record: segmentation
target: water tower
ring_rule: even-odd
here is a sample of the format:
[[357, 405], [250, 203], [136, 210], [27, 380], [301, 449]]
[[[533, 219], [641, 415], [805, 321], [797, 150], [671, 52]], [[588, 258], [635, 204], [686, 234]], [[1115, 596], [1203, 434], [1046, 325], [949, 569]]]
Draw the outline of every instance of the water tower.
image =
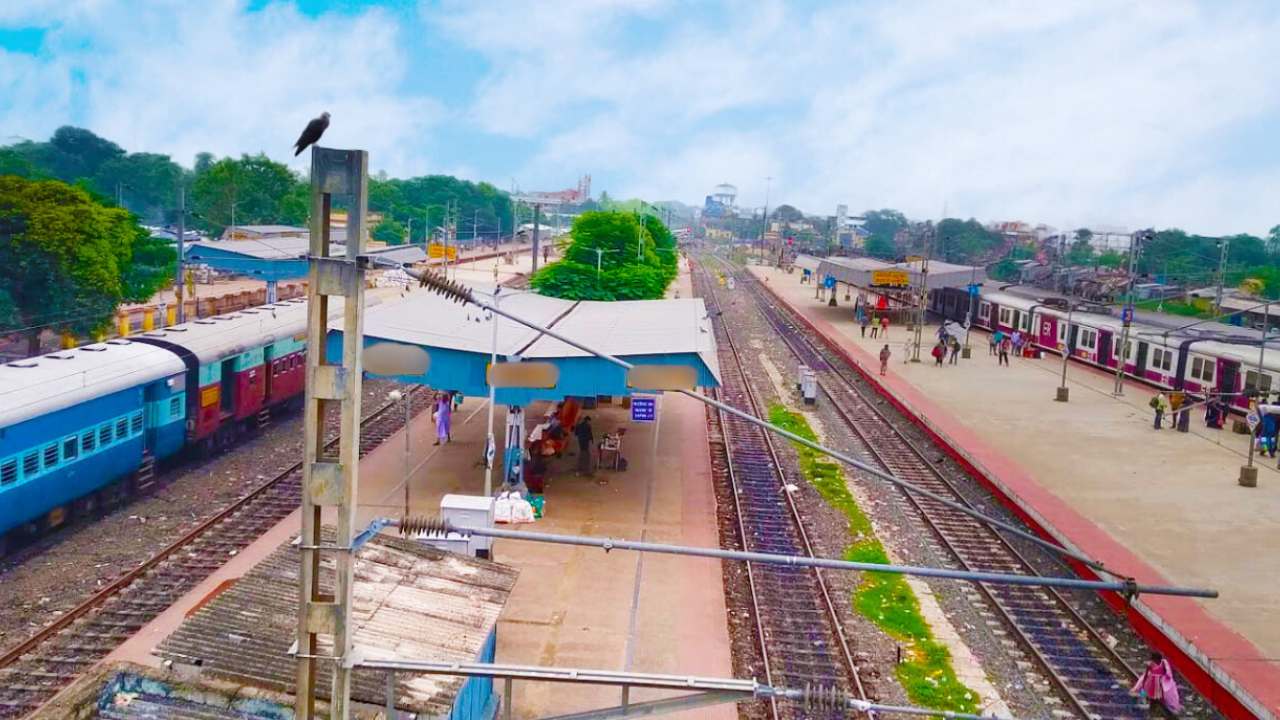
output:
[[718, 203], [727, 208], [732, 208], [736, 207], [736, 198], [737, 190], [735, 186], [725, 183], [717, 185], [713, 190], [712, 198]]

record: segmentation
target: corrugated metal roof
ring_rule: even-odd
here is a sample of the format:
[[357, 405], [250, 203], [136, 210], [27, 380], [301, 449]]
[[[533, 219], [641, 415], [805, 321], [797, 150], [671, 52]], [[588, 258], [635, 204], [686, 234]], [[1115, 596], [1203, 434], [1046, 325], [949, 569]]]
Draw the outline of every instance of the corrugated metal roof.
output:
[[143, 667], [132, 663], [120, 662], [102, 666], [83, 676], [30, 716], [28, 720], [65, 720], [70, 717], [84, 720], [291, 720], [294, 716], [291, 698], [278, 693], [206, 679], [194, 681], [173, 671]]
[[[465, 662], [476, 661], [515, 583], [518, 570], [498, 563], [445, 552], [406, 540], [378, 534], [356, 553], [353, 619], [356, 625], [354, 643], [366, 658], [406, 658]], [[200, 666], [203, 674], [285, 692], [293, 692], [296, 666], [288, 651], [295, 638], [299, 564], [296, 546], [281, 546], [240, 580], [202, 607], [161, 644], [156, 653], [177, 663]], [[397, 674], [397, 703], [400, 710], [431, 714], [448, 713], [465, 677]], [[351, 694], [358, 701], [380, 704], [385, 700], [385, 677], [379, 672], [356, 670]], [[332, 559], [322, 563], [321, 587], [333, 587]], [[332, 650], [321, 641], [321, 655]]]
[[[308, 237], [285, 236], [262, 239], [253, 239], [201, 242], [191, 243], [186, 246], [186, 256], [192, 260], [201, 260], [204, 256], [222, 254], [238, 255], [256, 259], [273, 260], [305, 258], [310, 252], [310, 241]], [[331, 256], [342, 256], [345, 252], [345, 247], [337, 246], [331, 249]]]
[[[134, 337], [139, 342], [157, 341], [174, 344], [192, 351], [203, 365], [281, 339], [306, 333], [307, 303], [301, 297], [221, 315], [205, 318], [140, 334]], [[341, 298], [332, 298], [329, 307], [331, 318], [340, 313], [342, 304]]]
[[[720, 382], [714, 338], [704, 302], [699, 298], [615, 302], [571, 301], [548, 297], [529, 292], [507, 290], [500, 295], [500, 308], [593, 346], [616, 357], [695, 355], [708, 382]], [[493, 327], [486, 313], [428, 292], [414, 292], [406, 297], [366, 311], [364, 331], [365, 337], [467, 353], [466, 359], [457, 360], [448, 381], [436, 374], [441, 386], [461, 390], [458, 377], [465, 376], [483, 383], [484, 373], [493, 345]], [[497, 352], [502, 358], [518, 354], [524, 359], [552, 360], [588, 357], [584, 352], [504, 318], [499, 318]], [[477, 285], [472, 287], [483, 299], [491, 296], [492, 286]], [[439, 372], [444, 357], [433, 357], [431, 373]], [[610, 362], [599, 360], [612, 373], [618, 369]], [[340, 323], [330, 323], [330, 331], [341, 331]], [[472, 373], [461, 367], [468, 363], [476, 365]], [[591, 372], [580, 365], [575, 372]]]
[[105, 343], [96, 343], [0, 365], [0, 427], [6, 427], [39, 415], [69, 407], [93, 398], [151, 382], [184, 371], [183, 362], [171, 352], [149, 345], [123, 340], [115, 340]]

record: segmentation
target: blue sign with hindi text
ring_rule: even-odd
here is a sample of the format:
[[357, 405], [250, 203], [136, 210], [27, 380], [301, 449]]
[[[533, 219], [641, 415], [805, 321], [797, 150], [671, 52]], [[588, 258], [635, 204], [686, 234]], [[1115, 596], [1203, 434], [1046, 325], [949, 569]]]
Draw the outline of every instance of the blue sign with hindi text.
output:
[[636, 422], [648, 423], [655, 421], [657, 412], [656, 403], [657, 398], [650, 396], [633, 396], [631, 402], [631, 421]]

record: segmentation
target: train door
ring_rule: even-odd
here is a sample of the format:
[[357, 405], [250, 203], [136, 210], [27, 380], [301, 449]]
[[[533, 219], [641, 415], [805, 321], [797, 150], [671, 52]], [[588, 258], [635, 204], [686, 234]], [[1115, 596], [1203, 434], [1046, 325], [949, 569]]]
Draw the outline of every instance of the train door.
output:
[[265, 402], [269, 403], [273, 396], [273, 387], [278, 369], [275, 362], [275, 344], [269, 344], [264, 349], [264, 354], [262, 368], [264, 375], [264, 394]]
[[1010, 327], [1011, 332], [1016, 331], [1021, 329], [1023, 312], [1017, 309], [1013, 309]]
[[1097, 354], [1098, 363], [1105, 366], [1110, 366], [1112, 359], [1112, 332], [1109, 330], [1099, 330], [1099, 336]]
[[1147, 363], [1149, 343], [1142, 341], [1138, 341], [1134, 375], [1139, 378], [1143, 377], [1147, 367]]
[[222, 361], [220, 369], [220, 385], [221, 389], [220, 408], [224, 414], [233, 412], [234, 408], [235, 382], [235, 357]]
[[[1217, 389], [1219, 393], [1229, 394], [1237, 392], [1237, 380], [1239, 376], [1240, 364], [1237, 360], [1222, 358], [1218, 358], [1217, 367], [1217, 374], [1218, 382]], [[1226, 402], [1234, 404], [1236, 399], [1234, 398], [1228, 398]]]
[[1039, 332], [1038, 345], [1044, 348], [1051, 349], [1057, 348], [1057, 326], [1059, 319], [1055, 317], [1042, 315], [1039, 319], [1038, 326]]

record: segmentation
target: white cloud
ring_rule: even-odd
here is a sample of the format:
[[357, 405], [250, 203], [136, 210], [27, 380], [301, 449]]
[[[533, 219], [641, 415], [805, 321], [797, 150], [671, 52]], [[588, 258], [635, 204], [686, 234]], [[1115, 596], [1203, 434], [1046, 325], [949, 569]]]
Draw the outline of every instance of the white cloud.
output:
[[[1262, 231], [1280, 220], [1274, 205], [1262, 199], [1280, 192], [1274, 173], [1236, 165], [1251, 154], [1233, 146], [1232, 132], [1246, 123], [1270, 122], [1280, 128], [1280, 12], [1267, 4], [1222, 6], [1211, 3], [974, 3], [940, 1], [881, 5], [834, 5], [811, 12], [808, 3], [708, 6], [620, 3], [549, 13], [527, 4], [457, 8], [443, 23], [486, 55], [492, 71], [478, 89], [472, 112], [492, 132], [543, 139], [542, 149], [521, 172], [551, 182], [568, 162], [614, 179], [619, 192], [697, 201], [717, 181], [737, 182], [747, 203], [763, 203], [763, 175], [774, 175], [774, 197], [825, 214], [842, 202], [854, 208], [897, 207], [917, 217], [937, 217], [946, 203], [952, 214], [992, 219], [1178, 225], [1206, 232]], [[528, 112], [497, 112], [518, 97], [536, 98]], [[1257, 148], [1265, 156], [1280, 157], [1280, 148]]]
[[[422, 172], [425, 159], [421, 136], [443, 114], [432, 99], [401, 95], [398, 87], [409, 70], [399, 49], [403, 40], [397, 18], [375, 9], [355, 16], [304, 17], [289, 5], [275, 4], [253, 14], [231, 0], [174, 5], [119, 2], [85, 2], [60, 16], [46, 38], [46, 51], [36, 62], [45, 72], [39, 84], [50, 97], [39, 117], [26, 119], [27, 132], [38, 138], [74, 119], [127, 148], [169, 153], [187, 165], [200, 150], [226, 156], [263, 151], [302, 170], [304, 163], [292, 157], [291, 145], [310, 118], [328, 109], [334, 120], [324, 140], [328, 145], [368, 147], [376, 167], [395, 173]], [[27, 111], [32, 103], [14, 103]]]

